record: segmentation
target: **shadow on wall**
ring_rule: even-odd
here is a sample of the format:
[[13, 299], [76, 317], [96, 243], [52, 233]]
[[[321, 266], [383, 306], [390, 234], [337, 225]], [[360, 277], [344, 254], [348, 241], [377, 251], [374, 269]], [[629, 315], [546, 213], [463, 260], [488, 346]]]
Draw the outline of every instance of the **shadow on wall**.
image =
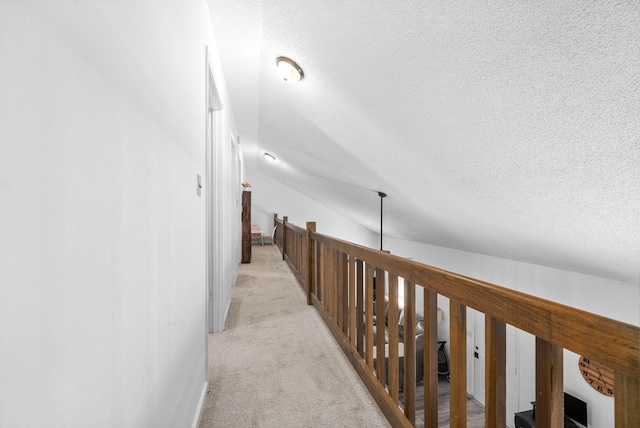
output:
[[273, 220], [273, 213], [269, 213], [259, 208], [254, 205], [251, 211], [251, 224], [257, 224], [264, 231], [269, 231], [274, 227]]

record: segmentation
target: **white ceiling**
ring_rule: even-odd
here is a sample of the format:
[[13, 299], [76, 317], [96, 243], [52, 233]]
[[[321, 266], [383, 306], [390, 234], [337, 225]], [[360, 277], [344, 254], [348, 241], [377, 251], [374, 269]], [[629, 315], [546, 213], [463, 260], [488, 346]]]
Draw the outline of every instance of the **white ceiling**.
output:
[[[385, 235], [612, 278], [640, 284], [640, 4], [636, 0], [595, 2], [543, 0], [534, 2], [492, 1], [358, 1], [208, 0], [247, 168], [267, 175], [316, 199], [375, 231], [379, 231], [379, 190], [386, 192], [384, 227]], [[281, 55], [292, 57], [305, 71], [305, 79], [295, 86], [278, 78], [274, 59]], [[267, 150], [280, 160], [269, 165], [258, 155]]]

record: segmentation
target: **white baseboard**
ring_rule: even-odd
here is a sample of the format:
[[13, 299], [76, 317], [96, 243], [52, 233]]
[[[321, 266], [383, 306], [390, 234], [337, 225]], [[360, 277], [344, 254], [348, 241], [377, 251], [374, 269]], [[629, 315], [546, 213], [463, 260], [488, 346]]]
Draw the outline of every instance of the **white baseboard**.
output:
[[232, 287], [236, 285], [237, 283], [238, 278], [239, 274], [239, 263], [238, 265], [232, 273]]
[[192, 428], [197, 428], [199, 427], [203, 412], [205, 407], [207, 395], [208, 387], [208, 380], [204, 384], [201, 394], [196, 412], [193, 419]]
[[223, 326], [222, 330], [224, 331], [225, 327], [226, 329], [226, 324], [230, 310], [231, 304], [231, 299], [229, 299], [229, 301], [225, 310], [225, 312], [223, 322]]

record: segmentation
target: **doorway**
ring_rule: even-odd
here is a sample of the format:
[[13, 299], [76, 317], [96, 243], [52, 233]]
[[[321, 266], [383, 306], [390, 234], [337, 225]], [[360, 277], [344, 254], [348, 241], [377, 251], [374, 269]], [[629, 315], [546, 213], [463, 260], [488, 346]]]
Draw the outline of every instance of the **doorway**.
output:
[[473, 396], [481, 405], [485, 406], [485, 369], [486, 365], [485, 350], [485, 315], [481, 312], [473, 309], [474, 337], [473, 344], [474, 344], [472, 356], [473, 356]]

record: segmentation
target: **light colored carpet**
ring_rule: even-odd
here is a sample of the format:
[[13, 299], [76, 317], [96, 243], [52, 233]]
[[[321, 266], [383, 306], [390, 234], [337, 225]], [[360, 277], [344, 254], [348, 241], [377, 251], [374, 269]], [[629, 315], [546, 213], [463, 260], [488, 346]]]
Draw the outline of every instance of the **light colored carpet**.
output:
[[200, 427], [389, 427], [388, 422], [328, 330], [314, 307], [306, 305], [306, 297], [275, 246], [253, 246], [252, 264], [241, 264], [237, 285], [233, 289], [231, 309], [225, 332], [209, 335], [209, 370], [210, 388]]

